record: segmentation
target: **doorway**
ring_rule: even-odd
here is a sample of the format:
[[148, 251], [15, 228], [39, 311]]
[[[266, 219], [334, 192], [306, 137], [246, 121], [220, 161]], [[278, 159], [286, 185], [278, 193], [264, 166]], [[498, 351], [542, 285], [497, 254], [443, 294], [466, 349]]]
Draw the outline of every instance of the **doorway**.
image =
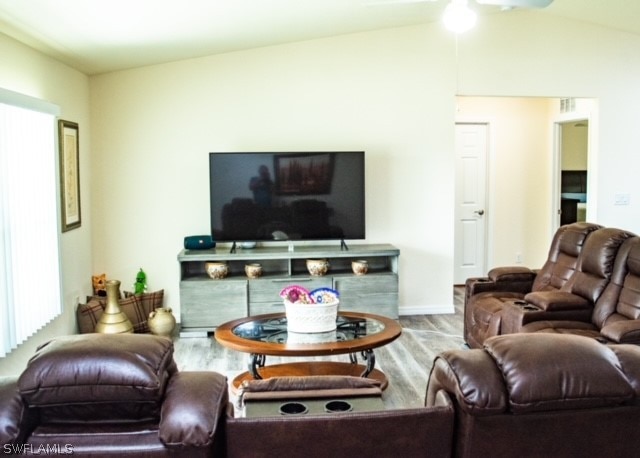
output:
[[586, 221], [588, 188], [588, 153], [589, 123], [588, 119], [580, 119], [558, 123], [558, 161], [560, 165], [559, 226], [580, 221]]
[[[470, 231], [461, 230], [463, 218], [459, 218], [457, 212], [459, 204], [455, 201], [454, 222], [454, 284], [463, 284], [474, 265], [482, 277], [494, 266], [521, 265], [537, 269], [545, 262], [551, 238], [560, 224], [562, 170], [583, 174], [587, 171], [588, 196], [593, 196], [597, 186], [594, 169], [597, 162], [597, 152], [594, 147], [597, 142], [598, 107], [596, 99], [571, 99], [536, 97], [504, 97], [458, 96], [456, 100], [456, 124], [483, 124], [488, 128], [486, 170], [486, 195], [484, 207], [484, 236], [469, 236]], [[565, 138], [575, 133], [586, 139], [588, 154], [576, 165], [562, 165], [560, 139], [566, 127]], [[596, 217], [595, 200], [579, 195], [580, 205], [576, 205], [576, 218], [585, 217], [591, 219]], [[473, 262], [469, 262], [469, 255], [460, 247], [469, 246], [469, 239], [484, 241], [483, 259], [472, 257]], [[457, 182], [466, 179], [466, 173], [456, 158], [455, 186], [456, 192], [463, 186]], [[573, 103], [561, 103], [567, 99]], [[578, 131], [569, 133], [568, 128]]]
[[455, 155], [456, 159], [455, 196], [455, 215], [454, 284], [463, 284], [467, 278], [472, 277], [483, 276], [486, 272], [486, 243], [487, 181], [488, 135], [489, 127], [488, 123], [464, 123], [460, 122], [455, 124]]

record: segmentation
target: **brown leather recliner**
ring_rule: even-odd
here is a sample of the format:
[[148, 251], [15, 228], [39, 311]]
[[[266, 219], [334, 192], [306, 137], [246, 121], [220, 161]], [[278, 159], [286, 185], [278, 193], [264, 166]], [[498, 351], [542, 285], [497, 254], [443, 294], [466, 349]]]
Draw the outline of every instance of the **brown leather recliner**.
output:
[[222, 450], [224, 441], [221, 424], [228, 401], [226, 377], [212, 372], [179, 372], [173, 359], [173, 344], [169, 339], [150, 335], [126, 334], [122, 335], [86, 334], [55, 339], [39, 348], [19, 378], [6, 379], [0, 382], [0, 442], [3, 450], [11, 449], [24, 454], [37, 454], [41, 450], [55, 450], [76, 455], [119, 456], [126, 454], [140, 456], [209, 456]]
[[[619, 250], [616, 257], [612, 275], [603, 292], [599, 297], [591, 314], [583, 320], [576, 319], [568, 320], [555, 319], [554, 313], [546, 314], [550, 319], [540, 319], [539, 313], [532, 309], [522, 317], [505, 312], [505, 322], [515, 321], [513, 327], [515, 332], [540, 332], [562, 334], [577, 334], [598, 339], [607, 342], [640, 344], [640, 237], [634, 237], [625, 241]], [[560, 296], [553, 299], [562, 307], [566, 306], [566, 302]], [[524, 299], [535, 301], [536, 297], [528, 297]]]
[[586, 241], [579, 259], [578, 268], [571, 278], [560, 290], [552, 291], [538, 291], [529, 293], [521, 300], [505, 303], [502, 313], [502, 323], [501, 334], [523, 332], [523, 327], [532, 321], [555, 320], [582, 322], [590, 321], [595, 305], [610, 282], [613, 274], [615, 263], [623, 243], [635, 235], [624, 230], [612, 228], [602, 228], [593, 232]]
[[640, 445], [640, 435], [635, 434], [640, 416], [640, 347], [632, 345], [603, 345], [593, 339], [572, 335], [534, 334], [514, 334], [488, 338], [483, 349], [446, 351], [437, 357], [432, 368], [427, 389], [426, 405], [430, 407], [443, 392], [453, 400], [455, 411], [454, 442], [454, 457], [571, 457], [604, 456], [629, 457], [637, 456]]
[[578, 258], [589, 235], [602, 227], [596, 224], [580, 222], [560, 227], [554, 236], [549, 251], [548, 259], [538, 272], [525, 267], [500, 267], [492, 269], [485, 278], [468, 278], [465, 285], [464, 322], [464, 339], [471, 348], [480, 348], [485, 339], [501, 333], [502, 313], [505, 303], [523, 299], [526, 294], [533, 291], [552, 291], [561, 289], [572, 276], [578, 266]]

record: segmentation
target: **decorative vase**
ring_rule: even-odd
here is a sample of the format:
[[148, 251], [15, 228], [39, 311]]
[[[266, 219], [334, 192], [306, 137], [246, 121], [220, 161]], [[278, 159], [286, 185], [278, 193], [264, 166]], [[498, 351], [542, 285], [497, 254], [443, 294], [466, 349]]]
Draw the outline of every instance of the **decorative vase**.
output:
[[306, 259], [306, 265], [309, 272], [312, 276], [322, 276], [326, 274], [329, 269], [330, 265], [328, 260], [324, 259]]
[[205, 269], [210, 278], [218, 280], [219, 279], [223, 279], [227, 276], [229, 271], [228, 266], [225, 262], [205, 262]]
[[259, 277], [262, 275], [263, 271], [261, 264], [257, 263], [251, 263], [245, 265], [245, 272], [248, 278], [250, 278], [254, 279]]
[[121, 311], [119, 304], [120, 292], [120, 286], [121, 282], [118, 280], [110, 280], [106, 282], [106, 290], [107, 296], [105, 309], [97, 323], [95, 329], [96, 333], [116, 334], [119, 333], [133, 333], [133, 325], [125, 313]]
[[368, 262], [365, 260], [356, 260], [352, 261], [352, 269], [355, 275], [365, 275], [368, 271]]
[[172, 313], [171, 308], [165, 307], [159, 307], [150, 313], [148, 319], [148, 325], [152, 334], [160, 336], [170, 337], [176, 325], [176, 320]]

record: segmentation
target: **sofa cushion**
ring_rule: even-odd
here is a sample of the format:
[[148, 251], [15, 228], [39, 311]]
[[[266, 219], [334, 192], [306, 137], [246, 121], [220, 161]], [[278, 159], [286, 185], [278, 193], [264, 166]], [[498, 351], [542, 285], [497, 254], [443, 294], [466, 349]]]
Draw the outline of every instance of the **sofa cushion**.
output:
[[173, 344], [169, 339], [148, 335], [120, 334], [88, 334], [57, 338], [41, 346], [30, 360], [27, 367], [18, 380], [18, 388], [28, 406], [50, 409], [43, 414], [62, 421], [72, 412], [76, 420], [79, 416], [88, 420], [96, 420], [156, 416], [169, 378], [177, 370], [173, 358]]
[[[484, 347], [494, 360], [504, 379], [511, 411], [515, 413], [572, 409], [584, 409], [619, 405], [631, 401], [635, 395], [634, 391], [622, 370], [620, 362], [614, 352], [609, 348], [592, 339], [574, 335], [536, 334], [514, 334], [494, 337], [486, 341]], [[560, 347], [564, 351], [557, 351]]]
[[124, 298], [119, 301], [120, 308], [128, 317], [134, 326], [134, 333], [150, 333], [147, 321], [150, 313], [158, 308], [163, 306], [163, 300], [164, 290], [159, 290], [154, 292], [138, 294], [131, 292], [124, 291]]
[[87, 304], [79, 304], [76, 313], [78, 332], [82, 334], [87, 333], [93, 333], [96, 325], [101, 316], [104, 311], [104, 301], [101, 301], [99, 297], [95, 296], [93, 297], [87, 297]]

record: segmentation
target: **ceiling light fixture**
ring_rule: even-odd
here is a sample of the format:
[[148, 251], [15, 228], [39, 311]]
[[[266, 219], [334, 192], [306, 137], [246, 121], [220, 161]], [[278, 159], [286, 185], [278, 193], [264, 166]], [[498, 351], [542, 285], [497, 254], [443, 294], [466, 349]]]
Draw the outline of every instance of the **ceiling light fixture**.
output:
[[476, 13], [468, 7], [468, 0], [451, 0], [444, 11], [443, 22], [446, 28], [451, 31], [459, 34], [467, 31], [474, 27], [477, 19]]

